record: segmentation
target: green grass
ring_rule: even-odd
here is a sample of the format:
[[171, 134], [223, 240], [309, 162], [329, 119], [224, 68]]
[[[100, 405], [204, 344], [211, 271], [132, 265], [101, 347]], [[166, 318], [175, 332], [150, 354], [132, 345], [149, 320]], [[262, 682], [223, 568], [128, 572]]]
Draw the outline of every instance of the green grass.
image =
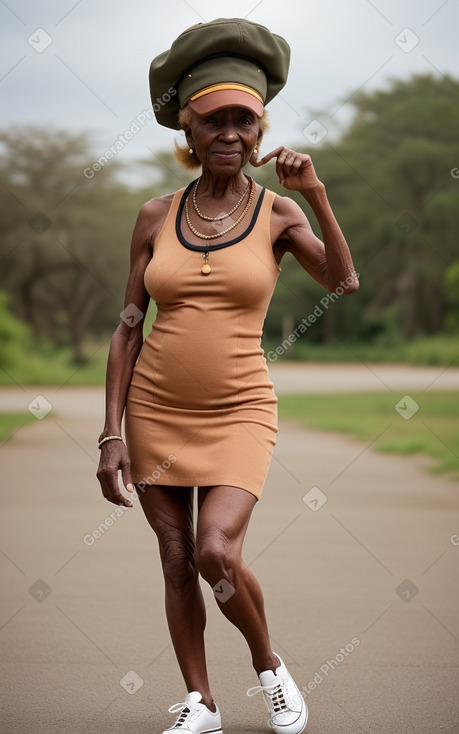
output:
[[[10, 352], [2, 362], [0, 349], [0, 386], [31, 385], [75, 386], [80, 385], [104, 385], [111, 335], [110, 333], [97, 342], [88, 340], [84, 347], [84, 363], [78, 365], [73, 363], [71, 350], [67, 348], [56, 349], [47, 343], [42, 343], [32, 349], [14, 355]], [[156, 313], [155, 304], [151, 300], [144, 323], [144, 338], [150, 331]]]
[[[393, 341], [381, 340], [368, 343], [367, 341], [334, 341], [329, 344], [320, 344], [300, 338], [294, 345], [288, 348], [278, 361], [296, 361], [328, 363], [352, 363], [356, 362], [389, 363], [399, 364], [459, 366], [459, 340], [458, 335], [437, 334], [433, 336], [416, 338], [411, 341]], [[266, 354], [275, 349], [280, 344], [265, 340], [263, 344]]]
[[279, 419], [294, 419], [309, 427], [331, 431], [347, 433], [366, 444], [374, 442], [371, 447], [379, 451], [407, 455], [422, 454], [432, 458], [431, 472], [436, 473], [450, 473], [454, 479], [459, 480], [459, 392], [442, 393], [438, 392], [424, 393], [411, 392], [410, 396], [419, 406], [419, 410], [409, 419], [403, 418], [395, 409], [395, 405], [405, 396], [401, 393], [369, 393], [326, 395], [291, 395], [279, 397]]
[[58, 386], [93, 385], [104, 385], [109, 344], [107, 339], [99, 345], [87, 346], [87, 357], [83, 365], [72, 364], [69, 350], [42, 352], [33, 352], [14, 364], [4, 367], [0, 366], [0, 386], [29, 385], [54, 385]]
[[9, 413], [0, 413], [0, 440], [2, 443], [9, 439], [14, 432], [26, 424], [37, 419], [30, 413]]
[[[352, 363], [366, 362], [375, 363], [401, 363], [419, 365], [432, 365], [459, 366], [459, 344], [457, 336], [438, 335], [404, 343], [388, 345], [378, 344], [336, 342], [332, 344], [322, 345], [299, 340], [294, 346], [287, 350], [277, 363], [294, 360], [307, 362]], [[106, 336], [98, 343], [88, 343], [85, 348], [86, 359], [84, 365], [74, 365], [71, 361], [70, 349], [53, 350], [50, 346], [45, 345], [3, 363], [0, 358], [0, 385], [6, 386], [23, 385], [104, 385], [110, 337]], [[266, 356], [279, 345], [264, 340], [263, 345]], [[150, 329], [153, 315], [149, 313], [144, 332], [145, 336]]]

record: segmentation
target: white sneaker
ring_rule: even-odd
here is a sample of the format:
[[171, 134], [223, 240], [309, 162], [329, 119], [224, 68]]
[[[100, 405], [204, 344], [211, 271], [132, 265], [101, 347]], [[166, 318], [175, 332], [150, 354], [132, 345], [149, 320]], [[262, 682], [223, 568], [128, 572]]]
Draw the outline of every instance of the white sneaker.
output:
[[251, 697], [262, 690], [265, 702], [270, 713], [268, 724], [276, 734], [300, 734], [306, 727], [308, 716], [308, 708], [302, 695], [279, 655], [275, 653], [280, 661], [280, 665], [274, 673], [270, 670], [259, 673], [260, 685], [249, 689], [246, 694]]
[[176, 704], [169, 708], [169, 713], [180, 713], [174, 725], [162, 733], [165, 734], [181, 732], [183, 734], [222, 734], [220, 711], [216, 705], [216, 712], [211, 711], [201, 702], [202, 696], [199, 692], [195, 691], [187, 694], [185, 702]]

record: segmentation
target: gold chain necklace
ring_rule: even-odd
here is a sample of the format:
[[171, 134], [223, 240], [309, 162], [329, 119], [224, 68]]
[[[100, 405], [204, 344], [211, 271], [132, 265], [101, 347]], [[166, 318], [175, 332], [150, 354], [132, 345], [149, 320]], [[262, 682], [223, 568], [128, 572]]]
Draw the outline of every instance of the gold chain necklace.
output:
[[249, 210], [253, 200], [255, 191], [255, 182], [250, 177], [250, 191], [247, 203], [241, 215], [229, 226], [223, 230], [212, 235], [207, 235], [200, 232], [192, 225], [189, 215], [188, 196], [185, 201], [185, 213], [188, 226], [193, 233], [194, 234], [201, 239], [208, 240], [219, 238], [236, 227], [246, 215]]
[[197, 191], [202, 178], [203, 177], [199, 177], [196, 182], [193, 188], [193, 193], [192, 198], [195, 210], [199, 217], [204, 220], [209, 221], [221, 221], [227, 218], [233, 214], [237, 210], [241, 204], [247, 193], [251, 184], [251, 178], [247, 176], [248, 182], [247, 186], [242, 195], [234, 207], [227, 213], [220, 215], [216, 217], [210, 217], [203, 214], [200, 210], [197, 203]]

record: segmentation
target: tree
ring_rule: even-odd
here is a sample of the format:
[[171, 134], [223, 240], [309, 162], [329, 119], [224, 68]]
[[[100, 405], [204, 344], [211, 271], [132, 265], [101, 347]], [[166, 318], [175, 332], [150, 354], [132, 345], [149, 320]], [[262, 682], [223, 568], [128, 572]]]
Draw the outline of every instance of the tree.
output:
[[455, 332], [459, 332], [459, 261], [455, 261], [446, 271], [445, 276], [445, 292], [447, 304], [447, 313], [446, 326], [449, 331]]
[[74, 363], [82, 363], [85, 358], [83, 346], [90, 333], [94, 336], [113, 328], [121, 309], [129, 255], [129, 242], [137, 211], [137, 199], [133, 193], [114, 180], [115, 163], [105, 168], [92, 180], [85, 177], [83, 172], [94, 159], [87, 136], [30, 128], [4, 132], [0, 138], [4, 151], [1, 169], [2, 193], [0, 204], [4, 226], [0, 252], [3, 267], [0, 277], [0, 286], [9, 292], [12, 311], [30, 324], [37, 344], [46, 339], [58, 346], [71, 345]]
[[[457, 268], [457, 243], [459, 239], [457, 204], [459, 157], [459, 107], [457, 103], [458, 83], [452, 78], [423, 75], [391, 82], [385, 89], [353, 96], [355, 118], [338, 139], [314, 147], [290, 145], [311, 153], [319, 176], [326, 184], [328, 195], [350, 246], [360, 278], [359, 294], [322, 308], [322, 314], [303, 336], [302, 341], [329, 342], [333, 340], [404, 340], [450, 328], [456, 309], [453, 293]], [[155, 154], [140, 162], [152, 172], [152, 186], [134, 191], [115, 178], [120, 165], [113, 160], [90, 179], [83, 172], [95, 162], [90, 135], [29, 127], [13, 129], [0, 134], [0, 262], [0, 288], [8, 293], [11, 311], [30, 325], [35, 342], [50, 341], [57, 347], [71, 346], [74, 362], [82, 362], [88, 343], [108, 338], [119, 318], [129, 264], [129, 242], [139, 207], [145, 200], [177, 190], [199, 174], [181, 170], [171, 151]], [[271, 344], [281, 341], [306, 317], [321, 307], [325, 293], [287, 253], [265, 324], [265, 337]], [[284, 196], [286, 191], [279, 185], [272, 163], [254, 172], [256, 180]], [[289, 193], [305, 211], [319, 237], [321, 233], [302, 195]]]
[[[400, 329], [404, 337], [409, 339], [419, 334], [441, 330], [445, 309], [443, 285], [444, 272], [457, 251], [458, 222], [454, 200], [457, 196], [457, 181], [451, 175], [452, 162], [459, 160], [457, 87], [453, 79], [421, 75], [406, 81], [394, 81], [388, 90], [357, 94], [353, 101], [356, 112], [355, 119], [338, 144], [338, 152], [357, 173], [346, 198], [352, 216], [359, 209], [366, 212], [354, 234], [365, 277], [370, 276], [373, 294], [368, 304], [372, 312], [381, 314], [396, 303], [400, 314]], [[361, 203], [357, 208], [353, 200], [357, 197]]]
[[[423, 75], [391, 82], [386, 89], [373, 92], [359, 92], [352, 100], [355, 112], [352, 122], [336, 141], [328, 142], [327, 136], [319, 147], [292, 146], [311, 154], [319, 177], [326, 183], [328, 196], [351, 248], [356, 268], [360, 275], [360, 289], [357, 295], [331, 306], [302, 339], [326, 342], [336, 337], [371, 340], [377, 338], [410, 339], [418, 335], [436, 333], [444, 327], [446, 304], [444, 286], [444, 275], [449, 263], [456, 259], [459, 224], [456, 206], [458, 181], [450, 172], [459, 161], [457, 82], [451, 78]], [[280, 337], [280, 313], [292, 308], [291, 293], [302, 312], [311, 307], [311, 301], [323, 296], [307, 278], [298, 278], [298, 267], [291, 267], [287, 260], [280, 282], [286, 286], [276, 289], [266, 325], [269, 332], [276, 330]], [[284, 195], [271, 169], [266, 175], [267, 186]], [[315, 221], [302, 197], [294, 195], [320, 237]]]

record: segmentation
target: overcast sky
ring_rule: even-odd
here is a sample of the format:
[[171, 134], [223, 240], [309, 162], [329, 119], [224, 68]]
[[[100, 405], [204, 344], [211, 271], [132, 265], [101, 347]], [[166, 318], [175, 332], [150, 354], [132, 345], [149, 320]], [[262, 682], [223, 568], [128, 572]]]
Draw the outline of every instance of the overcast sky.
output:
[[[286, 38], [292, 49], [290, 73], [286, 87], [268, 107], [272, 128], [262, 147], [263, 154], [279, 145], [309, 144], [312, 150], [324, 132], [347, 123], [351, 113], [350, 99], [358, 89], [371, 90], [384, 87], [390, 78], [407, 78], [414, 73], [449, 74], [459, 78], [459, 0], [271, 0], [232, 0], [168, 0], [164, 3], [153, 0], [53, 0], [0, 0], [0, 93], [1, 125], [34, 124], [75, 131], [88, 130], [94, 133], [96, 155], [102, 155], [151, 105], [148, 86], [148, 71], [151, 58], [168, 48], [177, 35], [192, 24], [221, 17], [244, 17], [264, 25]], [[118, 159], [125, 162], [152, 155], [151, 150], [171, 149], [177, 134], [150, 121], [139, 125], [140, 129], [118, 154]]]

